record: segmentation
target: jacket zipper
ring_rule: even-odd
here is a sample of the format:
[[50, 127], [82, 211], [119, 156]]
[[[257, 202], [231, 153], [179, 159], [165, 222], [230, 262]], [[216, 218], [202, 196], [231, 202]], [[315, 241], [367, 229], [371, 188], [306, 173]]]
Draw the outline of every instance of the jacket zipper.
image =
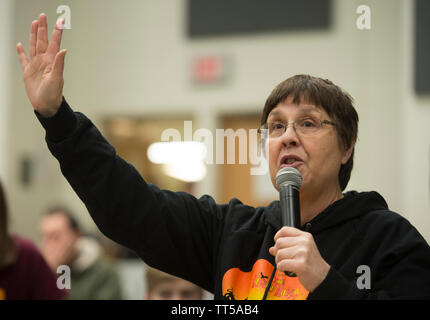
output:
[[266, 300], [268, 294], [268, 290], [269, 291], [274, 278], [274, 276], [276, 272], [277, 268], [276, 265], [275, 265], [273, 270], [269, 281], [264, 293], [262, 300]]

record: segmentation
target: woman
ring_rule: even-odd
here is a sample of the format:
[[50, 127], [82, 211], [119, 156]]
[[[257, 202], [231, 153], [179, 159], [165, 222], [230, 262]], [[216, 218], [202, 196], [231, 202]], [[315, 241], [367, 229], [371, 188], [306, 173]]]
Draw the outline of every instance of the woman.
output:
[[9, 235], [8, 230], [7, 205], [4, 191], [0, 180], [0, 300], [22, 300], [61, 299], [65, 297], [66, 293], [57, 288], [55, 275], [50, 269], [37, 248], [28, 240], [16, 235]]
[[[20, 43], [17, 47], [27, 93], [39, 120], [46, 131], [46, 139], [50, 150], [59, 161], [63, 174], [86, 205], [92, 217], [102, 232], [114, 240], [134, 250], [149, 265], [194, 283], [213, 293], [216, 299], [335, 299], [430, 298], [430, 248], [413, 226], [403, 218], [389, 210], [383, 198], [375, 192], [342, 192], [346, 187], [352, 170], [354, 147], [357, 135], [358, 116], [352, 105], [350, 96], [329, 81], [309, 76], [295, 76], [280, 84], [268, 97], [262, 117], [263, 131], [268, 133], [263, 139], [268, 148], [268, 160], [272, 182], [279, 169], [286, 165], [296, 167], [303, 176], [300, 197], [302, 226], [298, 228], [282, 227], [278, 200], [266, 207], [252, 208], [233, 198], [228, 204], [217, 204], [209, 195], [197, 199], [187, 193], [162, 190], [145, 182], [133, 167], [117, 156], [114, 149], [103, 137], [88, 118], [81, 113], [73, 112], [62, 95], [65, 50], [60, 50], [61, 27], [56, 26], [48, 44], [46, 16], [42, 14], [31, 26], [29, 59]], [[295, 273], [297, 278], [284, 275], [287, 270]]]

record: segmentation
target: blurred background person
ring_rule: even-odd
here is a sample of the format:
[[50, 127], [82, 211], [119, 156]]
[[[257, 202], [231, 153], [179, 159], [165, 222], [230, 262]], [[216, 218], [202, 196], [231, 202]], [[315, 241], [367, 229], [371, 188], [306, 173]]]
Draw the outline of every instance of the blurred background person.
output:
[[204, 290], [190, 282], [163, 272], [155, 268], [147, 267], [146, 274], [146, 282], [147, 288], [145, 296], [145, 300], [202, 300], [204, 297]]
[[0, 180], [0, 300], [35, 300], [62, 299], [66, 296], [66, 292], [57, 288], [55, 275], [51, 270], [43, 257], [33, 243], [29, 240], [17, 235], [10, 235], [8, 232], [8, 217], [6, 197]]
[[41, 220], [40, 227], [42, 239], [42, 251], [51, 268], [55, 270], [61, 265], [69, 266], [71, 271], [71, 287], [69, 291], [68, 299], [91, 300], [99, 300], [122, 299], [121, 288], [116, 268], [103, 258], [101, 245], [94, 239], [83, 235], [77, 220], [68, 209], [60, 207], [56, 207], [48, 210]]

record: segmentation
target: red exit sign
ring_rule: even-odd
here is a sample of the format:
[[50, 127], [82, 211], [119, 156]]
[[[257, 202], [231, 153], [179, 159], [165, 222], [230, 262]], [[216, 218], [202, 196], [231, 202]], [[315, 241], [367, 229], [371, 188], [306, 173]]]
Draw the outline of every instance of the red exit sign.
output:
[[223, 80], [225, 76], [225, 64], [224, 59], [218, 56], [212, 55], [195, 58], [192, 62], [192, 79], [194, 83], [213, 83], [218, 82]]

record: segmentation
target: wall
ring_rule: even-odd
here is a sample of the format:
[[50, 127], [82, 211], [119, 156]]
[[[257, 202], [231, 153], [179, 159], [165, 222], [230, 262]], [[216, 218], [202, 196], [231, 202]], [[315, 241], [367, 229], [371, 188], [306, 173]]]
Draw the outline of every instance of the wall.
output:
[[8, 182], [8, 174], [7, 170], [8, 162], [8, 157], [7, 148], [9, 141], [9, 120], [10, 98], [10, 90], [11, 88], [9, 79], [11, 50], [10, 49], [13, 45], [11, 41], [12, 19], [12, 2], [9, 0], [0, 1], [0, 39], [2, 39], [4, 45], [0, 46], [0, 64], [2, 67], [2, 71], [0, 74], [0, 178], [4, 185]]
[[411, 222], [422, 234], [426, 238], [429, 243], [430, 239], [430, 126], [430, 95], [417, 96], [414, 92], [413, 84], [414, 52], [413, 48], [414, 42], [413, 4], [409, 2], [403, 2], [402, 7], [404, 24], [401, 36], [404, 41], [402, 66], [403, 64], [402, 77], [402, 111], [401, 115], [402, 119], [402, 125], [398, 127], [403, 139], [399, 142], [401, 154], [400, 161], [402, 165], [400, 169], [403, 184], [398, 184], [402, 192], [401, 196], [404, 200], [404, 206], [405, 212], [408, 212], [408, 217]]

